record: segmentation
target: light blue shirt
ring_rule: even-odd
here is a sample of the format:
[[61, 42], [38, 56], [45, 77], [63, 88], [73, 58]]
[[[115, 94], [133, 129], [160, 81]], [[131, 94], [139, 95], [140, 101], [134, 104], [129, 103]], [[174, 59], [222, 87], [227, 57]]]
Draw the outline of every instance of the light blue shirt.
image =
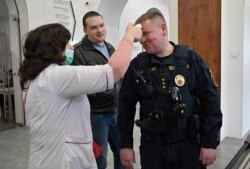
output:
[[93, 44], [94, 47], [98, 50], [109, 60], [110, 56], [109, 52], [106, 45], [104, 44], [106, 43], [100, 45], [98, 44]]

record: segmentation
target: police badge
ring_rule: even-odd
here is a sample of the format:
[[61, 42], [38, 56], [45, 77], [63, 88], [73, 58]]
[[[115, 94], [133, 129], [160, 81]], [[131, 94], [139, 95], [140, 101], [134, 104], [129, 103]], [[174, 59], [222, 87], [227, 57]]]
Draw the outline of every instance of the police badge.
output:
[[176, 75], [174, 79], [175, 83], [178, 87], [180, 87], [184, 86], [185, 82], [185, 78], [181, 75]]

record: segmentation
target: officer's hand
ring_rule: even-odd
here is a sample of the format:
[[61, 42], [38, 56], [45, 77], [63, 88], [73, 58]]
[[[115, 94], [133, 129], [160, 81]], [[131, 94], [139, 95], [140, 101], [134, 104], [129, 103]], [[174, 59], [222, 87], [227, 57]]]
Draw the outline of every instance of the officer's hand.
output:
[[213, 164], [216, 159], [216, 150], [211, 148], [205, 148], [201, 147], [200, 154], [200, 160], [202, 164], [208, 166], [206, 165], [210, 165]]
[[121, 162], [125, 169], [133, 169], [133, 163], [136, 163], [135, 154], [134, 150], [129, 148], [124, 148], [120, 150], [120, 156]]

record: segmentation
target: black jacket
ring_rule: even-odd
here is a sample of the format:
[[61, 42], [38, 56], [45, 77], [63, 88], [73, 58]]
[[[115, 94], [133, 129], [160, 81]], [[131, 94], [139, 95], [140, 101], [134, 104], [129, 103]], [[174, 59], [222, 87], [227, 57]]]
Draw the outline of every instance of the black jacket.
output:
[[[82, 41], [74, 45], [75, 49], [74, 50], [74, 57], [72, 65], [102, 65], [107, 64], [108, 60], [101, 52], [96, 49], [88, 39], [86, 35], [82, 40]], [[90, 102], [91, 109], [91, 113], [106, 113], [113, 112], [117, 111], [118, 89], [119, 91], [120, 84], [116, 82], [114, 89], [113, 89], [103, 92], [87, 95]], [[111, 56], [115, 50], [113, 46], [105, 41], [105, 44], [110, 54]]]
[[[118, 121], [121, 137], [121, 147], [133, 148], [133, 130], [136, 107], [136, 103], [140, 102], [140, 120], [147, 119], [150, 113], [160, 109], [167, 117], [167, 128], [166, 133], [168, 133], [169, 137], [175, 137], [178, 131], [188, 131], [187, 119], [193, 115], [198, 114], [200, 121], [199, 130], [201, 146], [207, 148], [215, 148], [217, 144], [217, 134], [222, 124], [222, 114], [220, 108], [220, 99], [215, 85], [211, 77], [210, 71], [205, 63], [198, 54], [191, 50], [182, 50], [186, 47], [176, 45], [173, 53], [170, 57], [158, 58], [157, 56], [143, 52], [133, 59], [124, 77], [120, 93]], [[173, 103], [169, 92], [169, 88], [175, 86], [179, 86], [180, 91], [183, 101], [186, 105], [186, 112], [184, 118], [176, 118], [175, 114], [173, 111]], [[147, 88], [151, 85], [152, 83], [154, 92], [148, 92]], [[181, 76], [182, 85], [178, 85], [177, 76]], [[176, 59], [175, 55], [178, 55], [180, 59]], [[141, 74], [143, 78], [140, 78], [139, 74]], [[184, 67], [183, 62], [187, 63]], [[187, 57], [187, 59], [182, 58]]]

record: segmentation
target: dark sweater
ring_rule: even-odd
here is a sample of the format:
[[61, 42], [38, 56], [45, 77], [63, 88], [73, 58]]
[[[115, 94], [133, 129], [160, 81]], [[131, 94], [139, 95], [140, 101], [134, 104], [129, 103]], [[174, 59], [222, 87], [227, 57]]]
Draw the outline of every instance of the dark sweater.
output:
[[[108, 59], [98, 50], [96, 49], [88, 39], [86, 35], [80, 42], [74, 45], [75, 49], [74, 50], [74, 59], [72, 65], [103, 65], [108, 63]], [[107, 113], [117, 111], [118, 94], [120, 86], [120, 82], [116, 83], [114, 89], [113, 89], [103, 92], [87, 95], [90, 102], [91, 109], [91, 113]], [[105, 44], [110, 54], [111, 56], [115, 50], [113, 46], [105, 41]]]

